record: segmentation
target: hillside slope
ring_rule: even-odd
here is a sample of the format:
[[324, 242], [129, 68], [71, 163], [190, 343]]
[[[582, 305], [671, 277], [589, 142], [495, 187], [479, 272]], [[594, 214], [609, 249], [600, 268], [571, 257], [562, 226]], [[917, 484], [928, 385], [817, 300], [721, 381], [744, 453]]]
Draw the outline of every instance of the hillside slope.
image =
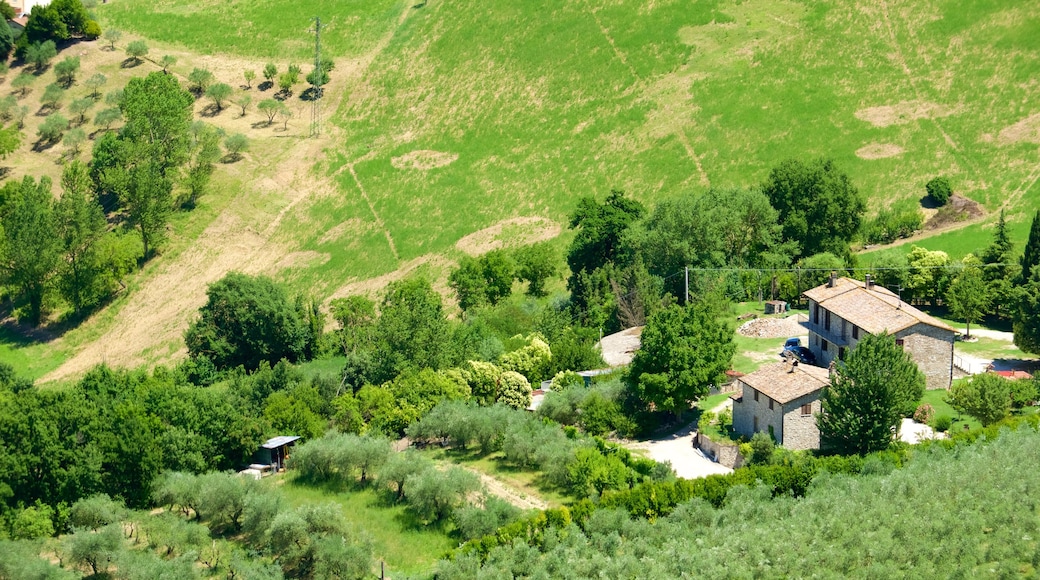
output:
[[[774, 164], [787, 157], [833, 156], [871, 200], [871, 207], [916, 205], [930, 176], [949, 175], [956, 191], [983, 204], [990, 212], [1006, 206], [1014, 228], [1020, 228], [1040, 198], [1040, 97], [1037, 18], [1027, 5], [975, 2], [889, 0], [854, 4], [836, 1], [733, 0], [633, 2], [598, 0], [562, 4], [540, 0], [503, 4], [466, 0], [292, 7], [286, 2], [214, 5], [167, 0], [150, 12], [142, 0], [124, 0], [98, 8], [101, 21], [203, 52], [229, 52], [257, 59], [280, 53], [306, 61], [306, 10], [332, 10], [325, 36], [342, 90], [325, 107], [336, 107], [323, 140], [286, 143], [283, 154], [318, 170], [289, 172], [308, 181], [301, 186], [274, 164], [260, 176], [291, 192], [273, 206], [231, 202], [210, 228], [229, 227], [228, 236], [196, 247], [153, 268], [171, 276], [153, 275], [99, 334], [106, 353], [89, 346], [49, 378], [68, 375], [99, 361], [154, 362], [176, 352], [180, 334], [203, 297], [205, 284], [231, 268], [268, 272], [320, 297], [377, 291], [386, 281], [421, 267], [440, 282], [461, 253], [557, 235], [579, 196], [622, 189], [647, 202], [710, 187], [759, 183]], [[271, 220], [260, 230], [276, 249], [262, 256], [238, 253], [254, 234], [235, 227], [242, 214]], [[148, 332], [126, 333], [144, 311], [153, 315]], [[258, 31], [254, 35], [220, 32], [237, 20]], [[291, 25], [268, 27], [278, 14], [290, 14]], [[177, 305], [155, 306], [174, 287]], [[162, 25], [162, 14], [177, 14], [177, 26]], [[470, 235], [483, 229], [483, 244], [472, 245]]]

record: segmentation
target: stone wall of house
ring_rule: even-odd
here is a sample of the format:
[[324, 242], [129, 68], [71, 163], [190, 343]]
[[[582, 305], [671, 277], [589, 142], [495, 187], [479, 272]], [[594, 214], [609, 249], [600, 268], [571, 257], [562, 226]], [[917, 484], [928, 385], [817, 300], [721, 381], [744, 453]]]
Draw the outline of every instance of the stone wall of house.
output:
[[[783, 437], [780, 443], [786, 448], [791, 450], [820, 449], [820, 432], [816, 423], [816, 414], [821, 412], [821, 403], [819, 399], [822, 391], [817, 391], [786, 403], [783, 407]], [[802, 415], [802, 405], [811, 405], [810, 414]]]
[[909, 353], [920, 369], [926, 375], [926, 388], [930, 390], [937, 389], [949, 389], [952, 381], [953, 361], [953, 352], [955, 336], [953, 332], [921, 323], [896, 333], [896, 338], [904, 340], [903, 349]]
[[698, 433], [694, 439], [694, 444], [707, 456], [711, 458], [720, 464], [733, 469], [740, 468], [743, 464], [743, 456], [740, 454], [738, 445], [734, 443], [722, 443], [714, 441]]
[[[754, 400], [755, 390], [738, 379], [737, 383], [742, 387], [742, 396], [740, 401], [734, 401], [733, 408], [733, 427], [736, 432], [749, 438], [757, 431], [769, 432], [772, 426], [772, 434], [775, 439], [782, 440], [783, 434], [783, 415], [782, 406], [779, 402], [773, 401], [773, 408], [769, 409], [770, 398], [762, 392], [758, 394], [759, 401]], [[754, 422], [757, 416], [757, 430]]]

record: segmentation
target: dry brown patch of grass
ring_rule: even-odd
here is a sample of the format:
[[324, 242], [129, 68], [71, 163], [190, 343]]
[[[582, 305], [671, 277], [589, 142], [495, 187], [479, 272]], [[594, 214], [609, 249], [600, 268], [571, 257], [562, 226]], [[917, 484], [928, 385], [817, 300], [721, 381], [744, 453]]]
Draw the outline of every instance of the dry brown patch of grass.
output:
[[957, 112], [956, 109], [939, 104], [915, 100], [901, 102], [893, 105], [878, 106], [858, 110], [854, 114], [857, 118], [878, 127], [883, 127], [908, 123], [921, 119], [931, 119], [948, 116]]
[[476, 256], [508, 245], [515, 246], [530, 244], [556, 237], [561, 231], [561, 225], [547, 218], [541, 217], [516, 217], [501, 222], [463, 237], [455, 244], [456, 248], [469, 255]]
[[427, 170], [445, 166], [450, 164], [458, 159], [458, 154], [428, 150], [416, 150], [401, 156], [395, 157], [391, 159], [392, 166], [398, 169], [404, 169]]
[[870, 160], [886, 158], [901, 155], [905, 150], [900, 146], [893, 144], [887, 144], [872, 143], [858, 149], [855, 153], [859, 158]]
[[1029, 143], [1033, 143], [1040, 144], [1040, 113], [1037, 113], [1023, 119], [1016, 123], [1001, 130], [996, 138], [1000, 144]]
[[924, 226], [926, 230], [936, 230], [982, 217], [985, 213], [981, 205], [970, 199], [957, 195], [952, 195], [947, 204], [930, 217]]

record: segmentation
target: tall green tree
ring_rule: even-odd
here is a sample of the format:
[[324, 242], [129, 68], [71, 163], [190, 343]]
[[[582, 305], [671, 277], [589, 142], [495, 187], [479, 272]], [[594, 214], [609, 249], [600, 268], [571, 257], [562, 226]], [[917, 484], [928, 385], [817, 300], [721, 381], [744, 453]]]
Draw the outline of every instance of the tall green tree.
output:
[[52, 3], [45, 6], [40, 4], [34, 5], [30, 11], [25, 27], [24, 33], [29, 43], [35, 44], [49, 42], [53, 45], [55, 41], [63, 41], [70, 38], [70, 32], [56, 6]]
[[622, 234], [631, 224], [643, 216], [645, 209], [639, 202], [625, 197], [622, 191], [612, 190], [604, 202], [599, 204], [593, 196], [581, 197], [575, 210], [570, 217], [569, 227], [578, 231], [568, 249], [567, 262], [571, 271], [568, 284], [572, 302], [576, 310], [583, 319], [589, 319], [588, 310], [595, 307], [594, 301], [596, 296], [595, 272], [618, 259]]
[[1020, 278], [1022, 284], [1027, 283], [1033, 279], [1034, 270], [1040, 263], [1040, 209], [1034, 215], [1031, 225], [1029, 234], [1022, 258], [1020, 263], [1021, 267]]
[[965, 337], [970, 337], [970, 324], [980, 319], [988, 308], [989, 304], [988, 288], [984, 279], [983, 273], [973, 256], [969, 256], [965, 261], [964, 266], [960, 273], [954, 280], [946, 294], [946, 299], [953, 314], [958, 318], [965, 321], [966, 325]]
[[129, 144], [129, 165], [106, 171], [104, 179], [116, 194], [122, 206], [127, 209], [128, 223], [138, 230], [143, 245], [142, 264], [150, 258], [154, 248], [165, 241], [166, 226], [173, 209], [172, 182], [163, 172], [161, 167], [151, 159], [144, 157], [145, 148], [137, 144]]
[[929, 300], [931, 304], [937, 305], [940, 298], [944, 296], [950, 283], [949, 260], [947, 253], [939, 250], [931, 251], [915, 245], [906, 256], [906, 264], [908, 268], [904, 278], [907, 290], [916, 298]]
[[476, 258], [466, 257], [461, 260], [458, 268], [449, 275], [449, 284], [455, 291], [458, 298], [460, 307], [464, 310], [487, 304], [494, 305], [510, 294], [515, 275], [515, 261], [505, 250], [494, 250]]
[[293, 361], [299, 360], [307, 349], [308, 331], [306, 324], [283, 289], [265, 276], [250, 276], [232, 271], [207, 289], [207, 302], [200, 310], [200, 318], [189, 326], [185, 338], [189, 354], [192, 358], [205, 357], [219, 369], [229, 369], [241, 365], [250, 370], [258, 368], [263, 361], [276, 362], [284, 358]]
[[86, 165], [77, 160], [65, 166], [62, 175], [62, 194], [57, 204], [55, 214], [56, 230], [65, 260], [59, 275], [59, 288], [64, 298], [70, 302], [77, 313], [96, 303], [108, 291], [103, 281], [103, 263], [98, 251], [98, 243], [105, 234], [107, 225], [102, 209], [93, 196], [93, 184]]
[[991, 244], [980, 253], [982, 264], [982, 274], [987, 287], [987, 292], [989, 301], [987, 312], [1001, 318], [1008, 318], [1013, 314], [1014, 310], [1013, 304], [1018, 300], [1015, 285], [1020, 276], [1020, 267], [1014, 263], [1013, 255], [1014, 245], [1008, 233], [1004, 210], [1002, 210], [995, 228]]
[[194, 101], [190, 93], [181, 87], [175, 77], [157, 72], [153, 72], [145, 77], [135, 77], [128, 82], [123, 91], [123, 97], [119, 105], [126, 122], [120, 133], [120, 138], [142, 144], [147, 147], [147, 154], [154, 158], [164, 176], [172, 168], [179, 166], [187, 160], [192, 118], [192, 109]]
[[829, 252], [842, 257], [849, 255], [849, 243], [859, 230], [866, 207], [865, 201], [847, 175], [831, 159], [820, 159], [807, 163], [792, 159], [783, 162], [772, 170], [762, 187], [771, 204], [778, 212], [784, 240], [796, 242], [798, 246], [795, 252], [795, 257], [807, 256], [823, 252]]
[[518, 279], [528, 282], [527, 294], [536, 297], [544, 297], [547, 293], [545, 287], [547, 281], [558, 276], [558, 265], [559, 255], [548, 242], [541, 242], [521, 247], [515, 251], [515, 259], [517, 267], [516, 274]]
[[924, 391], [925, 378], [911, 358], [886, 334], [866, 335], [847, 356], [845, 361], [839, 361], [831, 377], [831, 385], [825, 388], [821, 399], [822, 411], [817, 417], [823, 448], [844, 454], [863, 454], [886, 449], [892, 441], [903, 415], [912, 412]]
[[26, 176], [14, 192], [14, 199], [10, 200], [0, 220], [6, 235], [3, 251], [4, 268], [9, 282], [18, 288], [28, 305], [27, 318], [32, 325], [40, 324], [45, 295], [53, 276], [56, 272], [59, 264], [61, 247], [56, 232], [50, 178], [44, 177], [37, 183], [32, 177]]
[[686, 306], [676, 305], [660, 310], [650, 317], [642, 333], [642, 345], [636, 353], [627, 377], [642, 400], [660, 410], [678, 413], [689, 408], [691, 404], [707, 394], [711, 385], [720, 383], [726, 370], [730, 368], [735, 348], [732, 330], [722, 319], [719, 309], [710, 300], [701, 300]]
[[139, 231], [142, 240], [144, 260], [164, 240], [167, 223], [173, 208], [172, 189], [177, 170], [188, 160], [191, 138], [190, 131], [193, 101], [191, 94], [184, 90], [173, 76], [154, 71], [147, 76], [130, 79], [125, 88], [119, 105], [125, 121], [117, 136], [106, 135], [95, 143], [91, 172], [105, 193], [116, 197], [127, 210], [129, 223]]
[[949, 401], [952, 406], [959, 411], [975, 417], [985, 426], [997, 422], [1010, 414], [1012, 399], [1012, 393], [1010, 381], [996, 374], [990, 373], [984, 373], [971, 377], [967, 380], [955, 382], [952, 386], [949, 396]]
[[374, 334], [374, 358], [377, 368], [371, 382], [378, 384], [391, 379], [407, 368], [420, 369], [424, 368], [439, 369], [449, 364], [451, 328], [444, 314], [440, 297], [432, 288], [429, 282], [421, 277], [390, 283], [380, 307], [380, 314]]
[[1040, 281], [1034, 279], [1019, 288], [1017, 306], [1013, 319], [1013, 330], [1014, 344], [1022, 351], [1033, 354], [1040, 354]]

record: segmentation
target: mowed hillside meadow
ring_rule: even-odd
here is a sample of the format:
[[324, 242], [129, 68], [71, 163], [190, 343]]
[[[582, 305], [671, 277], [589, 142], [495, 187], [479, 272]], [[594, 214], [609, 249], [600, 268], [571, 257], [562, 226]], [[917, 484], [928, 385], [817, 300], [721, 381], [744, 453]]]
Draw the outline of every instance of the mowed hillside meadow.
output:
[[[914, 241], [957, 257], [984, 245], [997, 212], [1006, 208], [1012, 232], [1020, 241], [1040, 200], [1040, 14], [1030, 3], [987, 1], [790, 2], [779, 0], [516, 2], [443, 1], [249, 2], [112, 0], [96, 9], [101, 24], [182, 52], [261, 67], [267, 59], [307, 65], [313, 58], [312, 16], [323, 18], [322, 45], [337, 67], [323, 103], [323, 136], [270, 147], [253, 184], [246, 173], [211, 218], [224, 237], [203, 255], [187, 251], [163, 256], [131, 289], [144, 297], [161, 272], [200, 270], [208, 281], [236, 265], [235, 224], [252, 224], [242, 235], [264, 234], [268, 249], [252, 265], [324, 300], [353, 293], [377, 294], [386, 281], [422, 270], [447, 294], [446, 276], [459, 256], [542, 239], [566, 240], [567, 217], [580, 197], [620, 189], [647, 203], [709, 188], [756, 185], [784, 158], [832, 157], [870, 200], [869, 209], [918, 207], [930, 177], [948, 175], [956, 193], [981, 203], [987, 214], [934, 238]], [[181, 333], [204, 296], [204, 283], [179, 288], [193, 296], [126, 347], [140, 354], [125, 360], [155, 362], [182, 348]], [[121, 313], [97, 316], [81, 332], [111, 345], [134, 320]], [[149, 305], [130, 295], [118, 308], [145, 313]], [[299, 107], [294, 123], [301, 127], [310, 121], [308, 106]], [[281, 187], [284, 196], [255, 195]], [[101, 357], [80, 356], [80, 368]]]

